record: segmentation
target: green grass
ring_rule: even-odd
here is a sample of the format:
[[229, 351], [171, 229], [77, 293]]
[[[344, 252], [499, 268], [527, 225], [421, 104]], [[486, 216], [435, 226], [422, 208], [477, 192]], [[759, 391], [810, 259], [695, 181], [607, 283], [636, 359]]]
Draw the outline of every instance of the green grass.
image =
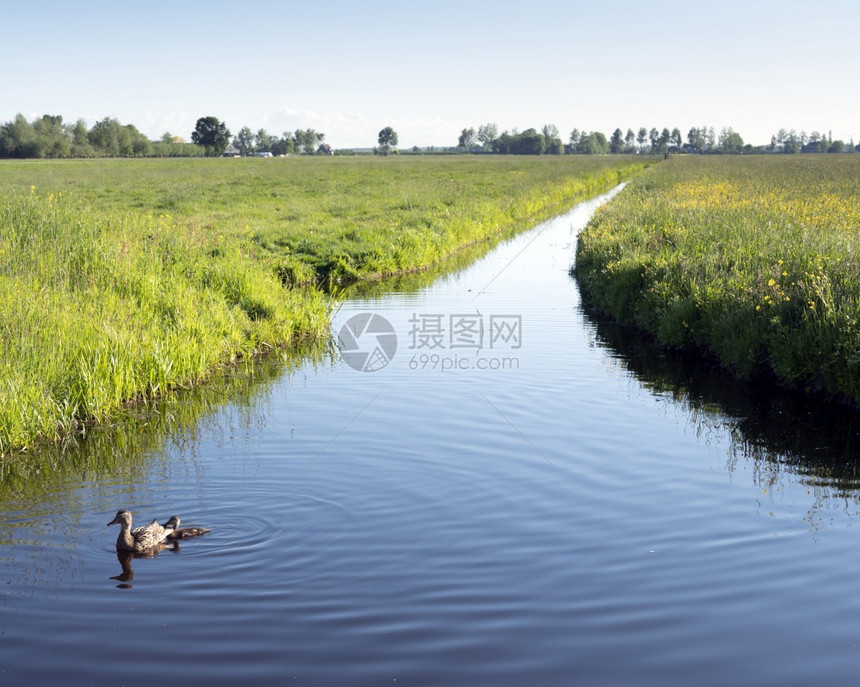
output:
[[787, 386], [860, 404], [860, 156], [823, 156], [678, 158], [639, 175], [614, 201], [599, 212], [579, 238], [575, 271], [587, 303], [618, 320], [649, 332], [667, 346], [705, 351], [738, 377], [770, 376]]
[[640, 170], [647, 162], [631, 158], [462, 158], [444, 158], [216, 160], [95, 160], [0, 162], [0, 454], [23, 448], [38, 440], [55, 440], [116, 416], [124, 406], [203, 382], [226, 365], [264, 350], [286, 350], [300, 340], [326, 338], [331, 301], [320, 288], [428, 269], [462, 251], [518, 229], [604, 189]]
[[267, 260], [285, 284], [346, 282], [425, 269], [470, 244], [531, 221], [618, 183], [648, 163], [636, 157], [409, 157], [377, 158], [327, 158], [180, 160], [115, 160], [50, 162], [38, 161], [0, 164], [0, 184], [25, 190], [35, 184], [39, 193], [65, 191], [97, 208], [169, 216], [209, 234], [246, 238], [254, 258]]
[[163, 394], [175, 387], [198, 384], [225, 363], [308, 336], [322, 336], [327, 326], [327, 304], [319, 292], [283, 289], [275, 276], [246, 259], [237, 242], [211, 236], [163, 218], [102, 213], [63, 197], [33, 193], [6, 199], [0, 205], [0, 339], [4, 353], [0, 362], [0, 452], [25, 446], [38, 437], [57, 437], [78, 428], [81, 420], [104, 421], [130, 400]]

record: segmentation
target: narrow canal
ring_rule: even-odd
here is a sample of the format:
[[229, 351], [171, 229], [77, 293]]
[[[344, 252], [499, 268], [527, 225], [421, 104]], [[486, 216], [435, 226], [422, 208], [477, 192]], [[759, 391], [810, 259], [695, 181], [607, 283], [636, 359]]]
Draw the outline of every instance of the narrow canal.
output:
[[[94, 436], [45, 463], [66, 468], [6, 470], [0, 494], [0, 682], [11, 684], [256, 684], [272, 682], [306, 685], [762, 685], [851, 684], [860, 668], [860, 600], [853, 592], [860, 551], [853, 526], [857, 518], [858, 418], [725, 380], [718, 372], [669, 357], [584, 312], [570, 271], [577, 233], [607, 194], [518, 236], [468, 267], [420, 289], [377, 284], [376, 295], [348, 298], [333, 319], [342, 350], [291, 365], [269, 362], [229, 377], [221, 390], [208, 389]], [[105, 527], [120, 507], [132, 510], [137, 525], [179, 513], [184, 523], [209, 527], [212, 533], [124, 565], [113, 550], [117, 529]]]

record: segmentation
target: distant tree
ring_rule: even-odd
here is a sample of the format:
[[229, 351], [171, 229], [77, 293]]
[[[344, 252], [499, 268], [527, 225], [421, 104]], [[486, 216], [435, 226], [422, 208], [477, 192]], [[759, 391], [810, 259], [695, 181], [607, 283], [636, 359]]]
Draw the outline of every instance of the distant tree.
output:
[[490, 149], [493, 145], [498, 137], [498, 128], [496, 124], [492, 123], [490, 123], [479, 126], [477, 136], [479, 142], [483, 145], [485, 149]]
[[678, 148], [682, 147], [683, 141], [682, 135], [680, 129], [676, 127], [672, 131], [670, 137], [670, 143], [674, 146]]
[[636, 140], [640, 148], [644, 147], [648, 138], [648, 132], [645, 127], [641, 127], [638, 131]]
[[396, 132], [392, 127], [388, 126], [381, 130], [378, 135], [378, 143], [382, 146], [398, 146], [398, 136]]
[[633, 152], [636, 136], [632, 129], [628, 128], [625, 137], [625, 152]]
[[88, 133], [88, 139], [93, 149], [96, 154], [111, 157], [122, 157], [145, 156], [152, 153], [152, 142], [133, 125], [122, 125], [117, 119], [106, 117], [95, 124]]
[[502, 154], [510, 154], [511, 152], [512, 135], [505, 130], [496, 140], [494, 143], [495, 152]]
[[230, 133], [225, 124], [213, 116], [207, 116], [198, 119], [194, 130], [191, 136], [192, 142], [204, 148], [206, 156], [218, 156], [222, 154], [230, 141]]
[[280, 138], [275, 138], [271, 146], [270, 151], [275, 155], [291, 155], [296, 152], [296, 147], [294, 138], [292, 132], [284, 132]]
[[571, 132], [569, 139], [569, 145], [574, 152], [582, 137], [583, 133], [578, 128], [574, 128]]
[[652, 128], [648, 134], [651, 146], [651, 152], [654, 153], [658, 152], [659, 146], [660, 134], [656, 128]]
[[830, 144], [827, 150], [828, 153], [842, 153], [845, 149], [845, 145], [843, 141], [839, 140], [833, 140]]
[[276, 139], [263, 128], [261, 128], [257, 133], [255, 137], [255, 147], [257, 152], [271, 152], [271, 149]]
[[192, 151], [196, 151], [196, 146], [191, 145], [186, 143], [182, 137], [173, 135], [169, 132], [165, 132], [159, 141], [153, 143], [148, 154], [158, 157], [173, 157], [188, 156], [192, 154]]
[[688, 146], [692, 152], [700, 153], [703, 152], [705, 141], [705, 136], [703, 130], [693, 126], [689, 131], [687, 135]]
[[565, 153], [565, 147], [561, 139], [556, 137], [546, 142], [545, 153], [555, 155], [560, 155]]
[[529, 155], [539, 155], [546, 151], [547, 147], [547, 143], [543, 135], [535, 130], [533, 127], [520, 133], [512, 133], [504, 132], [498, 138], [495, 144], [497, 152], [504, 154]]
[[272, 148], [273, 154], [282, 155], [293, 155], [296, 151], [296, 144], [292, 132], [286, 131], [275, 143]]
[[477, 135], [474, 128], [464, 128], [461, 132], [458, 141], [458, 147], [462, 148], [467, 152], [474, 146], [476, 145], [477, 139]]
[[22, 114], [18, 114], [13, 122], [7, 122], [0, 127], [0, 156], [15, 158], [31, 158], [40, 156], [40, 151], [35, 130]]
[[544, 137], [545, 141], [548, 142], [559, 137], [559, 131], [558, 127], [554, 124], [545, 124], [542, 128], [541, 132]]
[[721, 129], [718, 146], [722, 152], [731, 153], [738, 153], [742, 152], [744, 145], [742, 137], [730, 127]]
[[254, 140], [254, 135], [250, 127], [244, 126], [239, 131], [233, 141], [234, 146], [239, 149], [241, 155], [245, 156], [252, 152], [253, 152]]
[[828, 147], [828, 145], [819, 131], [812, 131], [809, 135], [806, 145], [803, 146], [803, 152], [824, 152]]
[[543, 135], [539, 133], [533, 128], [530, 128], [515, 136], [511, 152], [515, 154], [532, 155], [539, 155], [543, 153], [546, 147], [546, 141]]
[[788, 136], [788, 132], [783, 128], [778, 131], [774, 138], [777, 147], [781, 149], [785, 142]]
[[[134, 125], [129, 124], [124, 126], [125, 134], [124, 138], [125, 142], [125, 150], [124, 155], [130, 155], [139, 157], [150, 155], [152, 150], [152, 144], [148, 137], [141, 133]], [[127, 152], [130, 147], [131, 153]]]
[[564, 145], [559, 136], [559, 128], [554, 124], [545, 124], [542, 128], [541, 133], [544, 139], [544, 145], [543, 152], [547, 154], [564, 154]]
[[592, 132], [589, 134], [583, 134], [577, 146], [576, 152], [583, 154], [590, 154], [594, 155], [601, 154], [606, 154], [609, 150], [609, 144], [604, 134], [600, 132]]
[[310, 151], [315, 143], [315, 137], [311, 141], [308, 132], [312, 132], [312, 129], [303, 130], [297, 129], [293, 134], [294, 147], [295, 147], [297, 153], [306, 154]]
[[52, 158], [64, 158], [70, 155], [70, 140], [66, 129], [63, 125], [63, 117], [59, 115], [46, 115], [33, 122], [33, 128], [35, 132], [40, 156]]
[[70, 154], [75, 157], [90, 157], [94, 155], [94, 151], [88, 137], [88, 133], [85, 121], [82, 119], [78, 119], [75, 125], [71, 129], [70, 133], [71, 137], [71, 149]]
[[799, 152], [801, 147], [801, 139], [794, 129], [787, 131], [781, 128], [778, 133], [772, 137], [770, 147], [772, 151], [776, 151], [788, 154], [793, 154]]
[[624, 147], [623, 134], [620, 128], [617, 128], [613, 133], [609, 142], [610, 152], [614, 154], [618, 154], [623, 152]]
[[378, 141], [380, 148], [378, 152], [382, 154], [387, 154], [398, 145], [398, 136], [395, 130], [392, 127], [388, 126], [379, 131], [378, 137]]
[[702, 129], [705, 141], [705, 149], [710, 151], [714, 149], [716, 145], [716, 136], [715, 132], [714, 127], [709, 127], [706, 129]]
[[126, 153], [130, 152], [126, 143], [123, 139], [120, 122], [112, 118], [108, 117], [97, 122], [88, 132], [88, 138], [93, 148], [97, 154], [110, 157], [116, 157]]
[[300, 149], [303, 154], [311, 155], [317, 151], [318, 147], [324, 140], [326, 135], [313, 129], [309, 128], [305, 130], [296, 130], [294, 134], [295, 148]]
[[659, 143], [659, 149], [661, 153], [666, 151], [671, 140], [671, 133], [668, 128], [664, 128], [660, 134]]

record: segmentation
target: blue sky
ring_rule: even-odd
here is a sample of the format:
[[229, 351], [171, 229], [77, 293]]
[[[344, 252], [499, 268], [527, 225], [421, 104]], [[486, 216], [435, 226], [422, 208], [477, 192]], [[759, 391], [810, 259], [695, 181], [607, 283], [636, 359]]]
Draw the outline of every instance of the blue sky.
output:
[[431, 3], [318, 1], [306, 2], [149, 0], [141, 4], [99, 0], [47, 0], [3, 9], [2, 76], [0, 80], [0, 123], [22, 113], [29, 119], [46, 113], [93, 122], [110, 115], [156, 138], [166, 131], [188, 138], [198, 116], [215, 115], [235, 133], [242, 125], [275, 133], [309, 127], [325, 132], [333, 147], [373, 146], [380, 128], [394, 126], [402, 145], [455, 145], [461, 128], [494, 121], [500, 130], [556, 124], [565, 140], [572, 129], [601, 130], [677, 127], [685, 134], [691, 126], [733, 127], [748, 142], [765, 144], [778, 129], [832, 131], [833, 137], [860, 142], [860, 40], [860, 3], [855, 0], [753, 0], [695, 4], [676, 0], [596, 2], [435, 0]]

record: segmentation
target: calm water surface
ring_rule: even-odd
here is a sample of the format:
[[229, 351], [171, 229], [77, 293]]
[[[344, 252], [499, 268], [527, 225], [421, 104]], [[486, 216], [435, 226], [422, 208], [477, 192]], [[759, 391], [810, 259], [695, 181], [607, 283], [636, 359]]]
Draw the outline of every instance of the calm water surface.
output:
[[[860, 547], [853, 526], [857, 518], [858, 418], [850, 413], [812, 414], [805, 403], [727, 382], [720, 375], [665, 356], [582, 312], [570, 270], [577, 233], [595, 207], [590, 202], [498, 248], [477, 263], [424, 289], [346, 301], [333, 326], [356, 332], [352, 354], [288, 369], [270, 363], [247, 379], [232, 380], [236, 390], [185, 420], [181, 403], [67, 452], [63, 474], [4, 475], [0, 532], [0, 680], [3, 684], [228, 684], [273, 682], [312, 685], [688, 685], [833, 684], [854, 682], [860, 665]], [[114, 550], [116, 528], [105, 527], [120, 506], [133, 511], [137, 525], [178, 512], [186, 523], [211, 527], [212, 534], [123, 567]], [[352, 369], [379, 345], [372, 372]], [[373, 315], [374, 331], [356, 330]]]

